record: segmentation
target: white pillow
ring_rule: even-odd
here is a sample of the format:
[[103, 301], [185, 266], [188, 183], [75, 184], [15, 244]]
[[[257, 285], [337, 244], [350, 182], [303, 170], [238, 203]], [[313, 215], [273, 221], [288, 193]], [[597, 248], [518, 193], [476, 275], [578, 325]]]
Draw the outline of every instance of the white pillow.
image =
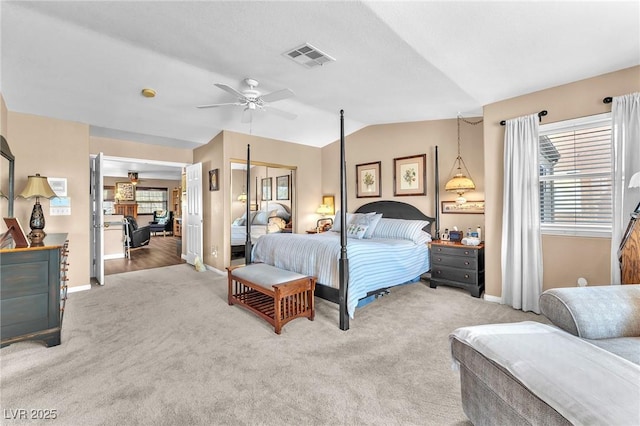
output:
[[348, 238], [354, 238], [361, 239], [364, 237], [365, 233], [367, 230], [368, 226], [363, 224], [357, 223], [349, 224], [349, 225], [347, 229], [346, 234]]
[[[363, 219], [366, 223], [365, 224], [369, 225], [369, 217], [372, 217], [377, 214], [374, 212], [369, 213], [346, 213], [346, 219], [347, 225], [359, 222]], [[340, 210], [338, 210], [335, 217], [334, 222], [332, 226], [331, 231], [340, 232], [341, 228], [341, 221]]]
[[373, 233], [373, 238], [407, 239], [417, 243], [424, 241], [425, 237], [422, 228], [426, 227], [429, 223], [428, 221], [420, 220], [390, 219], [392, 218], [381, 218], [378, 223]]
[[383, 215], [375, 213], [366, 213], [368, 214], [355, 213], [351, 219], [350, 224], [356, 223], [359, 224], [363, 224], [368, 227], [366, 233], [364, 234], [364, 238], [371, 238], [374, 232], [376, 227]]
[[238, 217], [240, 218], [236, 218], [233, 222], [233, 226], [240, 226], [245, 225], [245, 218], [243, 217]]

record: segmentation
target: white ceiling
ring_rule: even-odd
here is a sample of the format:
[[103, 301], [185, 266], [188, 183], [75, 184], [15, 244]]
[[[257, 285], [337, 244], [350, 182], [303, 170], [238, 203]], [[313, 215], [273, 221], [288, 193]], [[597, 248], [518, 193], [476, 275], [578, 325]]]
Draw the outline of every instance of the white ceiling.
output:
[[[254, 2], [132, 1], [61, 1], [29, 2], [4, 0], [0, 5], [2, 46], [1, 89], [9, 110], [89, 123], [94, 135], [188, 148], [205, 144], [223, 129], [321, 147], [339, 138], [339, 110], [344, 108], [346, 134], [372, 124], [403, 122], [480, 115], [484, 104], [640, 64], [640, 2], [493, 2], [271, 1]], [[299, 115], [293, 122], [272, 114], [258, 114], [250, 125], [241, 122], [241, 107], [197, 109], [196, 105], [235, 101], [232, 96], [213, 85], [220, 82], [239, 89], [245, 76], [258, 80], [263, 93], [289, 87], [297, 96], [277, 102], [274, 106]], [[310, 70], [282, 56], [285, 51], [308, 42], [337, 60]], [[154, 99], [145, 98], [139, 93], [146, 86], [158, 91]]]

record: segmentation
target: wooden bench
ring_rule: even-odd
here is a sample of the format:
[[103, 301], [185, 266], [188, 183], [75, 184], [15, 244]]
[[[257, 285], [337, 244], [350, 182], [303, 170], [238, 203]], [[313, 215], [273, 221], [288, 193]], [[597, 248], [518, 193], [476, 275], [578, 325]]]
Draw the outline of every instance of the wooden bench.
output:
[[228, 301], [229, 305], [237, 304], [255, 313], [265, 320], [275, 328], [275, 333], [280, 334], [283, 326], [288, 322], [296, 318], [306, 317], [313, 322], [315, 313], [314, 300], [314, 294], [316, 278], [277, 268], [268, 264], [257, 263], [244, 266], [228, 267]]

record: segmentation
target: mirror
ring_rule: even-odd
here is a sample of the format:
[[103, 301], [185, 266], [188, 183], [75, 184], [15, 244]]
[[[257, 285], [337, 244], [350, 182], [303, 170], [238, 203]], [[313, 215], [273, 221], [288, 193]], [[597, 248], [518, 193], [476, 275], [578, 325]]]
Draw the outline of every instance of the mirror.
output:
[[1, 174], [0, 189], [6, 198], [7, 204], [6, 217], [13, 217], [14, 203], [15, 194], [14, 193], [14, 173], [15, 159], [4, 136], [0, 135], [1, 141], [1, 147], [2, 165], [0, 169], [2, 173]]
[[231, 165], [231, 231], [230, 235], [231, 255], [231, 265], [244, 264], [245, 245], [246, 241], [246, 205], [250, 204], [250, 213], [249, 218], [251, 229], [251, 240], [255, 243], [263, 234], [281, 232], [291, 232], [295, 227], [295, 167], [256, 162], [252, 161], [249, 173], [250, 185], [250, 191], [247, 191], [247, 177], [246, 162], [241, 160], [232, 160]]

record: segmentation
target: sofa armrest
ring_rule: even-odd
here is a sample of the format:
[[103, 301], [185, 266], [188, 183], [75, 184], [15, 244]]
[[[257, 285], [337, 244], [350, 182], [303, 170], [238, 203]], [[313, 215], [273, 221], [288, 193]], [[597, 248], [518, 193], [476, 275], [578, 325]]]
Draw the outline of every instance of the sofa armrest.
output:
[[561, 288], [547, 290], [540, 297], [540, 307], [543, 314], [555, 325], [576, 336], [589, 339], [600, 339], [622, 337], [640, 337], [640, 285], [611, 285], [607, 286]]

